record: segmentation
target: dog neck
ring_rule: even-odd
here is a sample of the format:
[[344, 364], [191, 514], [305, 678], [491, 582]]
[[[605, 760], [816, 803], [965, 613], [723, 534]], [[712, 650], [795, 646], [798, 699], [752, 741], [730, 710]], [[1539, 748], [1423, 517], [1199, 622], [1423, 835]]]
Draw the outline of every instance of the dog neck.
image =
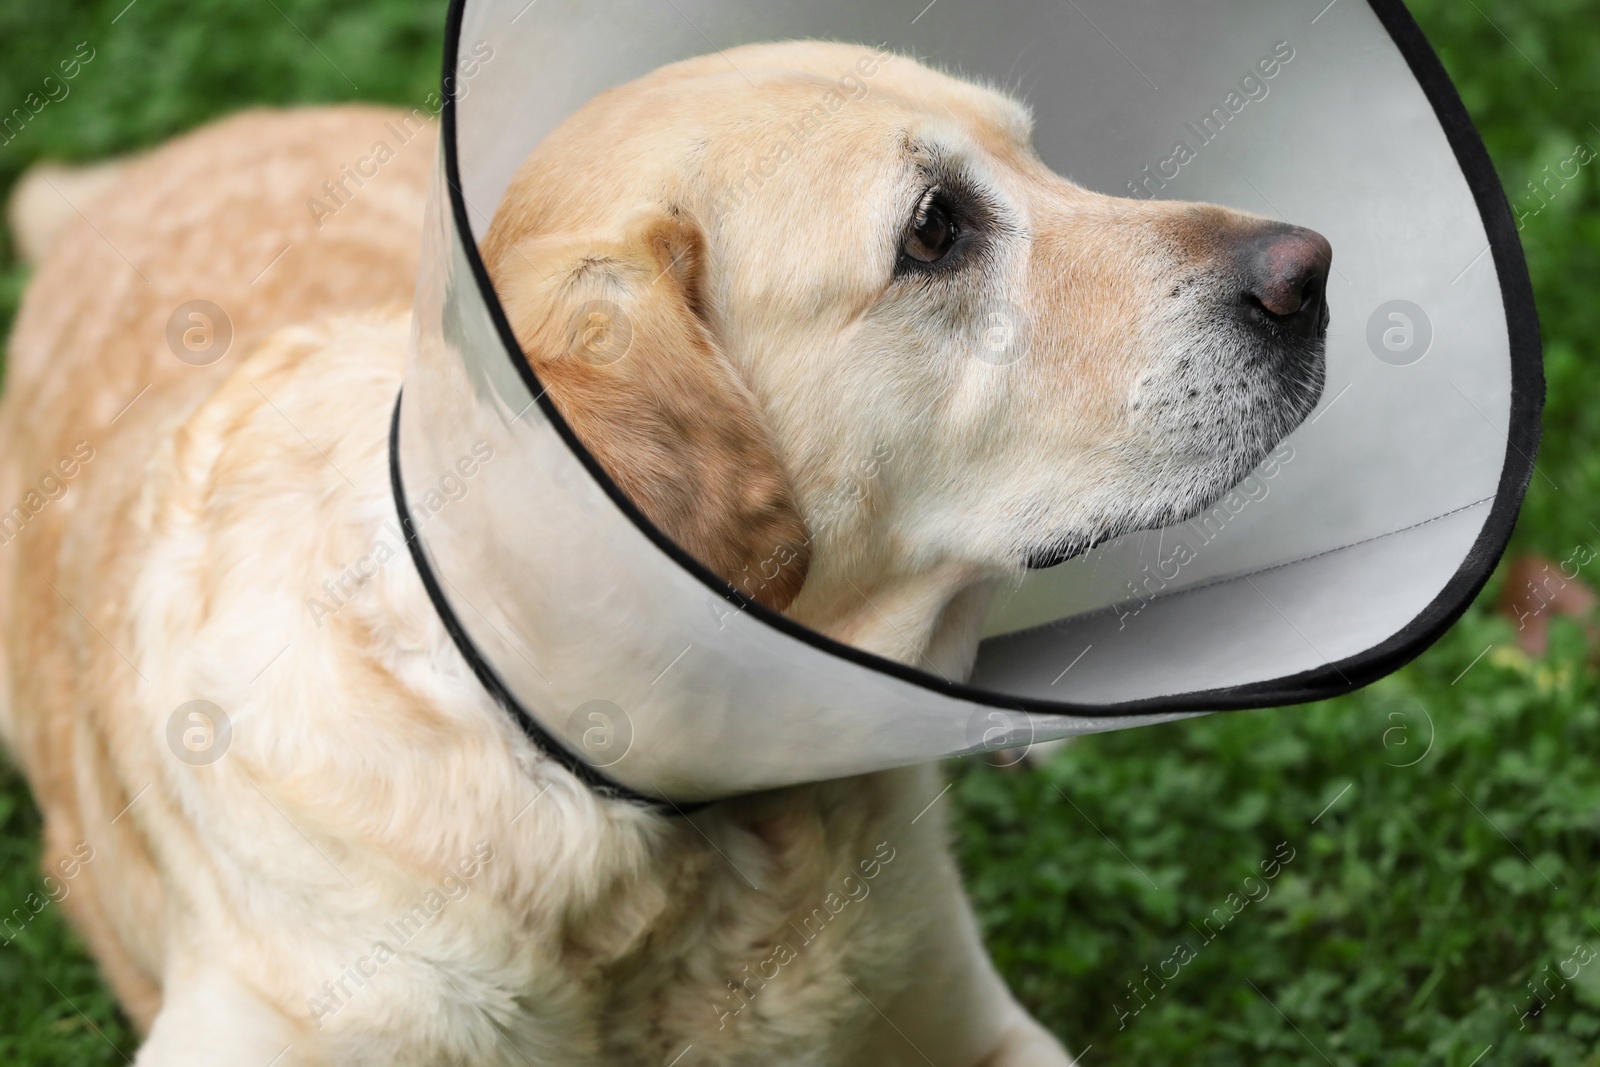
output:
[[997, 582], [992, 578], [976, 574], [970, 566], [950, 564], [909, 575], [852, 575], [843, 568], [829, 567], [825, 559], [814, 567], [799, 596], [786, 614], [794, 620], [840, 642], [931, 673], [947, 680], [965, 680], [973, 667], [983, 622]]

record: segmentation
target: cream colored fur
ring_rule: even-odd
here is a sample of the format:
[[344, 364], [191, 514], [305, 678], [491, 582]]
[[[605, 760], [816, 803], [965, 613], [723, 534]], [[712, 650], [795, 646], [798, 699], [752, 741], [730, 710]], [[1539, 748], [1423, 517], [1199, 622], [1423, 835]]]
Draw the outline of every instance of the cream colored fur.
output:
[[[394, 112], [341, 108], [241, 115], [190, 135], [113, 172], [109, 196], [60, 174], [56, 196], [82, 196], [29, 289], [10, 347], [10, 378], [0, 410], [0, 508], [26, 498], [69, 455], [90, 455], [0, 551], [0, 728], [45, 811], [47, 864], [91, 846], [64, 903], [145, 1040], [139, 1065], [481, 1064], [1062, 1065], [1068, 1056], [1013, 1000], [985, 956], [946, 843], [938, 771], [921, 767], [724, 802], [686, 820], [598, 799], [530, 745], [470, 675], [402, 554], [320, 625], [304, 601], [382, 539], [393, 514], [386, 468], [387, 422], [402, 371], [433, 133], [422, 129], [320, 229], [305, 202], [391, 132]], [[1092, 536], [1180, 511], [1225, 488], [1254, 438], [1221, 455], [1184, 443], [1188, 419], [1135, 414], [1183, 391], [1184, 358], [1224, 381], [1222, 357], [1196, 348], [1186, 305], [1160, 303], [1174, 276], [1197, 271], [1238, 217], [1210, 208], [1111, 201], [1057, 179], [1027, 148], [1027, 114], [1007, 97], [883, 56], [866, 92], [736, 211], [710, 202], [791, 105], [805, 108], [872, 52], [844, 45], [788, 44], [687, 62], [605, 96], [543, 145], [508, 194], [485, 250], [508, 308], [551, 298], [521, 271], [564, 241], [644, 232], [642, 257], [694, 244], [693, 264], [668, 254], [665, 306], [687, 339], [659, 357], [719, 362], [703, 402], [740, 411], [767, 480], [759, 508], [729, 496], [730, 523], [672, 530], [711, 554], [741, 537], [809, 533], [810, 557], [782, 601], [796, 619], [878, 652], [959, 675], [969, 665], [989, 585], [1016, 570], [1026, 547], [1070, 531]], [[973, 322], [927, 315], [887, 280], [914, 172], [910, 138], [963, 157], [1009, 211], [1014, 232], [978, 281], [1030, 311], [1035, 358], [1019, 373], [971, 358]], [[164, 340], [172, 309], [198, 298], [226, 308], [236, 340], [215, 366], [181, 363]], [[194, 698], [215, 702], [232, 724], [230, 749], [207, 767], [180, 762], [166, 741], [173, 711]], [[897, 459], [866, 500], [836, 504], [849, 470], [887, 440]], [[614, 389], [552, 389], [575, 419], [621, 395]], [[645, 496], [672, 476], [672, 445], [657, 439], [666, 473], [629, 489]], [[559, 357], [534, 345], [538, 314], [523, 339], [536, 366]], [[711, 131], [711, 147], [687, 168], [683, 148]], [[596, 417], [585, 436], [603, 454], [608, 422]]]

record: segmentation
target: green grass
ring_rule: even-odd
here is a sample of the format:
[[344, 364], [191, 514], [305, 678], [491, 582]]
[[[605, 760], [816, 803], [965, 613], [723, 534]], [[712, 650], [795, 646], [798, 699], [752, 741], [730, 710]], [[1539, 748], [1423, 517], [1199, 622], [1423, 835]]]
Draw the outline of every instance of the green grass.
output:
[[[1600, 954], [1600, 776], [1593, 770], [1600, 684], [1580, 627], [1558, 623], [1549, 655], [1534, 661], [1513, 650], [1511, 626], [1491, 611], [1493, 587], [1458, 627], [1415, 664], [1364, 693], [1307, 708], [1235, 714], [1081, 741], [1044, 768], [1006, 771], [972, 765], [957, 768], [959, 850], [996, 959], [1027, 1005], [1095, 1063], [1242, 1064], [1600, 1065], [1600, 955], [1528, 1020], [1530, 978], [1567, 963], [1580, 943]], [[288, 0], [139, 0], [115, 21], [127, 1], [8, 4], [0, 10], [0, 101], [19, 101], [83, 40], [96, 50], [64, 99], [50, 105], [0, 155], [0, 190], [37, 157], [85, 160], [144, 146], [247, 103], [355, 99], [420, 103], [436, 81], [443, 3]], [[1543, 166], [1564, 160], [1580, 140], [1600, 149], [1600, 55], [1595, 48], [1600, 0], [1420, 0], [1412, 5], [1462, 90], [1514, 201]], [[1516, 536], [1516, 548], [1561, 559], [1599, 537], [1588, 503], [1600, 498], [1600, 385], [1591, 371], [1600, 332], [1600, 206], [1591, 165], [1523, 232], [1544, 324], [1550, 395], [1541, 465]], [[54, 904], [0, 950], [0, 1064], [119, 1064], [137, 1043]], [[0, 777], [0, 911], [40, 893], [37, 815], [19, 779]], [[8, 326], [26, 276], [0, 247], [0, 329]], [[1207, 942], [1205, 920], [1232, 895], [1256, 895]], [[1247, 881], [1275, 852], [1294, 857], [1269, 881]]]
[[[1175, 729], [1105, 736], [1067, 750], [1043, 771], [1009, 777], [976, 767], [960, 777], [962, 857], [997, 960], [1025, 1001], [1054, 1029], [1095, 1050], [1087, 1063], [1279, 1064], [1334, 1063], [1468, 1066], [1491, 1044], [1480, 1064], [1600, 1064], [1600, 876], [1600, 782], [1587, 759], [1600, 717], [1581, 632], [1565, 625], [1543, 663], [1506, 649], [1511, 626], [1476, 612], [1416, 665], [1360, 695], [1295, 711], [1238, 713]], [[1579, 976], [1526, 1025], [1518, 1017], [1535, 1005], [1524, 981], [1558, 963]], [[1260, 863], [1291, 855], [1268, 881]], [[1450, 684], [1491, 643], [1499, 647]]]

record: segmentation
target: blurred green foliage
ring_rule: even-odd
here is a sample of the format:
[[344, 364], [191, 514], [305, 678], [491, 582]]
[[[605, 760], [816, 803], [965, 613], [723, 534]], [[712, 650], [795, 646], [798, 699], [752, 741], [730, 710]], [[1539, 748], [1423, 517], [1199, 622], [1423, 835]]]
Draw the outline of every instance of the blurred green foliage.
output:
[[[1237, 713], [1175, 728], [1104, 736], [1073, 745], [1041, 770], [1008, 775], [986, 767], [967, 768], [959, 778], [961, 848], [969, 883], [997, 960], [1024, 1001], [1077, 1048], [1095, 1047], [1084, 1063], [1310, 1064], [1425, 1065], [1600, 1064], [1600, 875], [1600, 777], [1587, 757], [1600, 717], [1586, 639], [1577, 625], [1559, 623], [1549, 656], [1534, 661], [1510, 645], [1514, 626], [1478, 610], [1416, 664], [1359, 695], [1294, 711]], [[1553, 994], [1540, 1009], [1530, 978]], [[1545, 980], [1558, 969], [1574, 981]]]
[[[1600, 956], [1581, 966], [1578, 945], [1600, 954], [1600, 776], [1593, 767], [1600, 684], [1582, 626], [1559, 620], [1548, 655], [1534, 660], [1514, 648], [1514, 627], [1491, 610], [1499, 579], [1457, 627], [1419, 661], [1365, 692], [1303, 709], [1241, 713], [1078, 741], [1041, 768], [956, 767], [958, 848], [994, 955], [1022, 999], [1092, 1065], [1099, 1063], [1469, 1065], [1600, 1065]], [[365, 99], [420, 103], [436, 82], [444, 4], [397, 0], [150, 0], [32, 4], [9, 0], [0, 9], [0, 102], [20, 101], [85, 40], [95, 53], [69, 87], [0, 152], [0, 190], [37, 158], [87, 160], [140, 148], [245, 104]], [[1411, 5], [1457, 82], [1514, 204], [1535, 207], [1528, 184], [1583, 143], [1600, 150], [1600, 0], [1415, 0]], [[1543, 320], [1549, 392], [1543, 451], [1514, 547], [1559, 559], [1600, 538], [1590, 503], [1600, 499], [1600, 385], [1586, 370], [1600, 332], [1600, 215], [1592, 166], [1526, 219], [1523, 235]], [[53, 903], [0, 945], [0, 1063], [116, 1064], [131, 1056], [137, 1042]], [[0, 777], [0, 910], [44, 899], [38, 867], [38, 817], [19, 777]], [[26, 274], [0, 247], [0, 329], [9, 326]]]

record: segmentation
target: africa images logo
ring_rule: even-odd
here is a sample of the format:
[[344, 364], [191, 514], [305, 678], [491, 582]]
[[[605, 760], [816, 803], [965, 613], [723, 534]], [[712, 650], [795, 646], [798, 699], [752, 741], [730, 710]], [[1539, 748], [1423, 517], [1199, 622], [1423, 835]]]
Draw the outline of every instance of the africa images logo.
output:
[[1142, 177], [1128, 180], [1124, 186], [1128, 196], [1152, 200], [1167, 184], [1180, 176], [1183, 167], [1198, 157], [1205, 147], [1222, 135], [1228, 125], [1252, 103], [1265, 100], [1270, 93], [1270, 82], [1296, 57], [1296, 50], [1286, 41], [1278, 41], [1270, 54], [1258, 60], [1220, 100], [1196, 120], [1183, 123], [1183, 132], [1167, 157], [1142, 168]]

